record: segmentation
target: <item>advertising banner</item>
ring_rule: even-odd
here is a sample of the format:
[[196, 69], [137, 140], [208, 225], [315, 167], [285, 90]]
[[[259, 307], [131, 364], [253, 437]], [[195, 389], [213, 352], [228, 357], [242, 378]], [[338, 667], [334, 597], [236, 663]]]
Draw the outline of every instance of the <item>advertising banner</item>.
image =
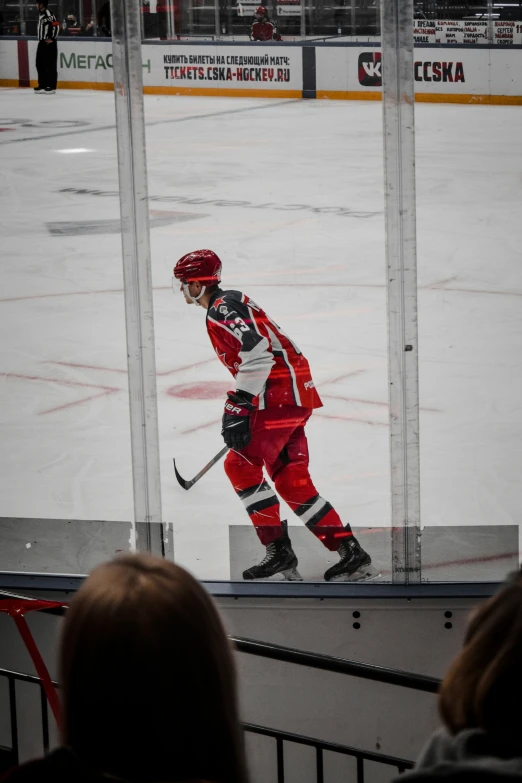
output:
[[[112, 47], [111, 41], [92, 41], [88, 42], [59, 38], [58, 43], [58, 82], [79, 84], [86, 83], [105, 84], [109, 85], [113, 83]], [[37, 74], [35, 62], [36, 58], [37, 41], [30, 41], [29, 61], [31, 80], [37, 80]]]
[[423, 44], [436, 43], [436, 22], [431, 20], [414, 20], [414, 43], [416, 44], [420, 43]]
[[[462, 48], [425, 48], [414, 50], [414, 76], [416, 93], [439, 95], [448, 95], [450, 101], [453, 96], [466, 95], [488, 96], [490, 92], [490, 49], [480, 47]], [[347, 92], [350, 97], [356, 98], [358, 92], [365, 93], [364, 97], [369, 98], [373, 92], [379, 98], [382, 88], [382, 67], [381, 50], [374, 48], [351, 47], [332, 49], [316, 47], [317, 73], [317, 91], [330, 93], [321, 97], [335, 97], [335, 91]], [[507, 95], [519, 95], [518, 88], [506, 78], [504, 82]]]
[[[142, 49], [143, 82], [145, 92], [157, 94], [187, 94], [298, 98], [305, 97], [380, 100], [382, 88], [382, 62], [380, 49], [366, 44], [351, 46], [318, 44], [314, 47], [313, 68], [305, 69], [306, 83], [303, 87], [303, 63], [311, 64], [310, 47], [270, 43], [221, 44], [213, 43], [143, 44]], [[481, 45], [423, 46], [414, 50], [414, 71], [415, 89], [419, 100], [458, 102], [522, 103], [522, 70], [520, 66], [520, 50], [515, 43], [521, 23], [497, 22], [494, 34], [511, 36], [506, 47], [485, 47]], [[63, 88], [112, 89], [113, 79], [112, 44], [108, 41], [63, 39], [58, 42], [58, 87]], [[35, 65], [37, 40], [0, 40], [0, 85], [5, 87], [34, 86], [37, 76]], [[417, 36], [430, 39], [439, 34], [436, 23], [427, 23], [415, 28]], [[462, 35], [484, 35], [483, 26], [473, 23], [461, 29]], [[448, 26], [445, 35], [457, 35], [456, 31]]]
[[273, 90], [302, 90], [302, 54], [301, 47], [270, 46], [255, 43], [245, 46], [208, 45], [198, 46], [144, 46], [143, 50], [152, 63], [150, 73], [144, 73], [144, 85], [161, 85], [167, 88], [203, 88]]
[[522, 21], [493, 21], [494, 33], [494, 40], [496, 44], [511, 45], [522, 45]]
[[276, 14], [281, 17], [284, 16], [301, 16], [302, 11], [302, 7], [301, 0], [277, 0], [276, 9]]
[[474, 20], [414, 20], [414, 44], [488, 44], [491, 36], [494, 43], [507, 45], [511, 44], [522, 45], [522, 21], [505, 21], [493, 20], [490, 30], [488, 19], [481, 18]]

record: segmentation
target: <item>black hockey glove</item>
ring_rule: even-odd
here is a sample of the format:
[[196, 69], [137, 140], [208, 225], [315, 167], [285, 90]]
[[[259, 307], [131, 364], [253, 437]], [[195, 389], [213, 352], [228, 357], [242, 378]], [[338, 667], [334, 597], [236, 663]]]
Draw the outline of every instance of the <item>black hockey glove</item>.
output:
[[229, 448], [237, 451], [241, 451], [250, 443], [252, 436], [250, 429], [250, 418], [251, 414], [256, 408], [254, 402], [255, 398], [249, 393], [238, 390], [237, 392], [229, 392], [226, 402], [222, 422], [222, 435], [226, 444]]

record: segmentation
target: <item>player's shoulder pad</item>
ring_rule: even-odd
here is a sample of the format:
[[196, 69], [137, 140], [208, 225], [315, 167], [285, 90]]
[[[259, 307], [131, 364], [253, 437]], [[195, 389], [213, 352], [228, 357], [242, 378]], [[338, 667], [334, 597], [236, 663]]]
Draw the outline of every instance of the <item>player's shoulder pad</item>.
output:
[[221, 292], [214, 300], [208, 311], [208, 316], [213, 319], [219, 321], [227, 321], [230, 315], [234, 313], [239, 316], [242, 316], [246, 310], [246, 306], [244, 302], [245, 298], [243, 294], [239, 291], [233, 290], [227, 290]]

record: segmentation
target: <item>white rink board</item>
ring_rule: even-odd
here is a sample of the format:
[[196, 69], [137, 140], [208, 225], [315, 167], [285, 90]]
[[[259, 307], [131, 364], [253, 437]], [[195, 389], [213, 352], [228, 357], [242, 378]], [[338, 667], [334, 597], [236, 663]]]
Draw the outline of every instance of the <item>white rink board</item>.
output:
[[[297, 46], [271, 45], [267, 46], [202, 44], [194, 45], [180, 43], [173, 45], [143, 44], [142, 50], [144, 88], [150, 92], [179, 94], [188, 93], [237, 95], [260, 97], [266, 92], [268, 97], [299, 97], [302, 90], [314, 90], [303, 82], [303, 47]], [[522, 100], [522, 53], [520, 49], [447, 46], [415, 49], [415, 91], [425, 100], [447, 96], [449, 102], [459, 99], [464, 102], [510, 99], [513, 103]], [[357, 93], [366, 98], [379, 97], [381, 92], [380, 48], [360, 44], [360, 46], [315, 46], [317, 98], [357, 98]], [[58, 80], [63, 86], [92, 88], [109, 86], [113, 81], [111, 42], [105, 41], [64, 39], [59, 40], [58, 55]], [[17, 41], [0, 40], [1, 79], [13, 81], [18, 75]], [[35, 63], [37, 41], [28, 41], [30, 77], [34, 83], [37, 77]]]
[[517, 95], [522, 95], [522, 51], [518, 50], [511, 51], [507, 50], [499, 51], [493, 49], [490, 53], [491, 64], [490, 73], [490, 94]]
[[0, 37], [0, 84], [2, 80], [15, 80], [19, 78], [19, 73], [17, 51], [17, 41], [13, 40], [2, 41]]

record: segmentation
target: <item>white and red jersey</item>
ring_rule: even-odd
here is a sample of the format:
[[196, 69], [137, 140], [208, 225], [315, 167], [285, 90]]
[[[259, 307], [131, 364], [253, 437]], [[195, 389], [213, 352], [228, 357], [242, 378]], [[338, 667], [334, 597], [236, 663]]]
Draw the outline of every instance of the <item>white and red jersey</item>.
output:
[[238, 291], [218, 289], [211, 298], [206, 319], [208, 334], [218, 357], [236, 379], [236, 390], [245, 391], [259, 398], [259, 409], [285, 405], [296, 405], [311, 409], [322, 407], [322, 403], [314, 385], [308, 362], [299, 349], [271, 318], [250, 298]]

